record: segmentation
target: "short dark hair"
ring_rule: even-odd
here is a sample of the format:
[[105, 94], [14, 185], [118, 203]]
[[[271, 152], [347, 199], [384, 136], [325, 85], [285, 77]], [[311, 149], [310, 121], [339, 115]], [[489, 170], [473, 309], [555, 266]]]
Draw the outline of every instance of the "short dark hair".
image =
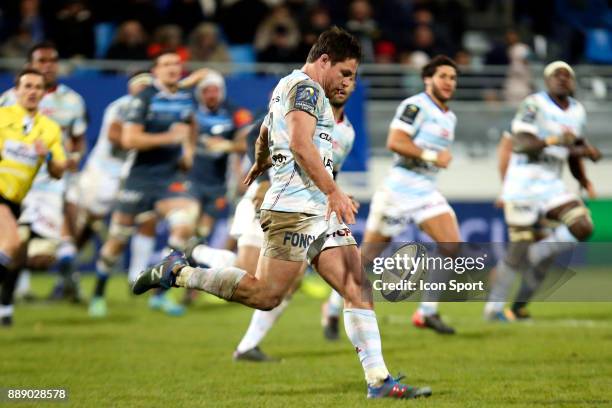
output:
[[15, 76], [14, 82], [14, 86], [18, 88], [20, 81], [23, 76], [30, 74], [37, 75], [43, 78], [43, 85], [44, 83], [44, 77], [42, 73], [38, 70], [31, 68], [26, 68], [22, 70]]
[[424, 78], [432, 77], [436, 72], [437, 68], [440, 66], [449, 66], [455, 69], [456, 72], [459, 73], [458, 67], [455, 61], [449, 57], [445, 55], [438, 55], [433, 58], [422, 68], [421, 76], [424, 80]]
[[332, 64], [344, 61], [348, 59], [356, 59], [358, 63], [361, 58], [361, 46], [357, 39], [352, 35], [343, 29], [334, 26], [320, 34], [316, 42], [310, 50], [307, 58], [307, 62], [311, 63], [315, 61], [324, 54], [329, 55]]
[[174, 49], [164, 49], [155, 54], [152, 59], [153, 63], [153, 67], [156, 66], [160, 58], [165, 55], [172, 54], [179, 55], [177, 51]]
[[27, 63], [32, 62], [33, 56], [33, 55], [37, 50], [44, 49], [52, 49], [58, 52], [56, 45], [53, 42], [49, 41], [43, 41], [33, 45], [28, 51], [27, 54]]

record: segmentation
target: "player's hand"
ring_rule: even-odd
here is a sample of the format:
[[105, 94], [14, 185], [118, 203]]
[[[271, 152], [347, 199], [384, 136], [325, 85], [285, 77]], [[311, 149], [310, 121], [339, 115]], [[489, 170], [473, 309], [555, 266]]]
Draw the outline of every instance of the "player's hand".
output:
[[45, 159], [47, 156], [49, 152], [49, 150], [45, 144], [42, 140], [36, 139], [38, 140], [35, 140], [33, 145], [34, 147], [35, 153], [41, 158]]
[[355, 214], [357, 213], [357, 209], [350, 197], [344, 193], [338, 188], [327, 195], [328, 201], [326, 217], [326, 220], [329, 220], [332, 213], [335, 213], [339, 223], [351, 224], [355, 224]]
[[192, 72], [186, 77], [179, 81], [179, 88], [188, 88], [196, 86], [199, 82], [205, 78], [211, 71], [210, 69], [206, 68], [202, 68]]
[[573, 132], [565, 131], [559, 138], [558, 144], [567, 146], [572, 145], [576, 142], [577, 137], [576, 136]]
[[234, 146], [233, 142], [224, 138], [220, 136], [213, 136], [205, 138], [204, 143], [206, 147], [209, 151], [217, 153], [218, 152], [227, 153], [232, 151]]
[[256, 210], [256, 211], [260, 209], [265, 197], [265, 195], [270, 186], [270, 182], [266, 180], [267, 181], [264, 181], [260, 182], [258, 186], [252, 201]]
[[597, 194], [591, 181], [587, 179], [588, 180], [584, 180], [581, 184], [581, 187], [585, 190], [589, 199], [593, 199], [597, 198]]
[[178, 164], [179, 168], [184, 172], [189, 172], [193, 166], [193, 156], [189, 155], [184, 155], [180, 157]]
[[351, 195], [349, 195], [349, 197], [351, 200], [354, 206], [357, 210], [360, 208], [360, 203]]
[[437, 152], [439, 153], [435, 164], [435, 165], [440, 168], [447, 168], [449, 165], [452, 159], [452, 155], [448, 149]]
[[587, 151], [586, 154], [589, 159], [594, 162], [598, 161], [602, 158], [602, 154], [600, 150], [593, 146], [587, 143], [586, 147]]
[[272, 162], [269, 158], [265, 163], [254, 163], [244, 179], [243, 183], [247, 185], [251, 185], [255, 179], [265, 172], [272, 166]]
[[188, 139], [191, 132], [191, 126], [188, 124], [178, 122], [180, 123], [173, 123], [170, 128], [169, 132], [172, 136], [172, 144], [180, 144], [184, 141]]
[[497, 208], [504, 208], [504, 201], [502, 197], [497, 197], [494, 203], [494, 207]]

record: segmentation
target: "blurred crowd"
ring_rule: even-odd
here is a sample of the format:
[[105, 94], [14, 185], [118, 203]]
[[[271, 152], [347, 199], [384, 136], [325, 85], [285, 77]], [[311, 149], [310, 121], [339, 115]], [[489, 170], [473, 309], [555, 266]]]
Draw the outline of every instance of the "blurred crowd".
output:
[[[63, 58], [146, 59], [160, 50], [170, 48], [179, 50], [185, 60], [212, 62], [225, 62], [248, 57], [245, 52], [232, 54], [232, 47], [243, 46], [251, 52], [253, 59], [263, 62], [301, 62], [319, 33], [332, 24], [342, 25], [360, 38], [366, 62], [391, 63], [396, 62], [419, 66], [434, 54], [443, 53], [460, 58], [470, 57], [478, 46], [471, 47], [474, 32], [485, 35], [487, 44], [479, 49], [484, 63], [504, 65], [529, 57], [531, 53], [530, 43], [542, 39], [552, 45], [540, 53], [555, 52], [555, 44], [561, 45], [563, 57], [570, 62], [576, 62], [584, 58], [590, 27], [605, 28], [610, 24], [608, 1], [542, 0], [536, 1], [464, 0], [147, 0], [18, 0], [0, 3], [0, 55], [6, 57], [21, 57], [32, 44], [44, 39], [50, 39], [57, 43]], [[487, 10], [494, 17], [482, 23], [475, 16], [486, 15]], [[510, 27], [514, 27], [513, 34], [503, 33]], [[524, 37], [522, 45], [518, 32]]]

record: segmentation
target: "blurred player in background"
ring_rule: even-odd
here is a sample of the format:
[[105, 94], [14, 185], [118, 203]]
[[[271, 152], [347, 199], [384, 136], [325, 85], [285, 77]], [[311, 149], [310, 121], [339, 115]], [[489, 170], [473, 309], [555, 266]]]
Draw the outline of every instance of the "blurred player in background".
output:
[[[502, 196], [510, 243], [505, 258], [496, 266], [496, 279], [491, 291], [489, 301], [485, 307], [485, 318], [505, 321], [530, 317], [525, 307], [544, 278], [546, 270], [557, 255], [573, 248], [577, 242], [586, 240], [592, 233], [593, 227], [589, 211], [578, 196], [568, 191], [562, 180], [562, 169], [567, 161], [573, 175], [592, 198], [596, 193], [585, 172], [582, 157], [597, 161], [601, 156], [600, 152], [585, 140], [586, 113], [582, 104], [572, 97], [575, 91], [575, 72], [566, 62], [557, 61], [545, 66], [544, 75], [547, 90], [528, 96], [522, 103], [512, 123], [512, 140], [513, 153], [504, 179]], [[518, 272], [523, 272], [523, 282], [510, 311], [503, 313], [503, 306]], [[538, 231], [542, 221], [552, 221], [558, 223], [544, 238], [539, 240]]]
[[[121, 97], [110, 103], [105, 110], [98, 138], [77, 181], [68, 187], [66, 198], [67, 202], [78, 208], [76, 224], [75, 246], [79, 251], [94, 234], [101, 235], [105, 228], [103, 224], [104, 220], [111, 212], [116, 200], [128, 152], [123, 147], [121, 142], [122, 130], [127, 110], [132, 97], [151, 85], [153, 80], [152, 75], [144, 70], [132, 75], [128, 81], [128, 94]], [[155, 241], [155, 217], [153, 213], [139, 215], [139, 233], [132, 237], [131, 248], [131, 260], [130, 269], [138, 271], [145, 267], [153, 252]], [[60, 260], [64, 268], [69, 268], [71, 276], [76, 270], [76, 252], [70, 252], [66, 251]]]
[[[269, 311], [255, 310], [247, 330], [234, 353], [234, 360], [261, 361], [259, 362], [276, 360], [268, 356], [262, 351], [259, 345], [288, 305], [294, 290], [298, 287], [302, 277], [302, 270], [290, 294], [284, 298], [280, 305]], [[355, 137], [355, 132], [344, 110], [345, 104], [355, 88], [355, 79], [353, 78], [346, 88], [339, 91], [329, 99], [335, 120], [335, 124], [332, 136], [332, 142], [334, 166], [333, 175], [335, 179], [353, 145]], [[269, 186], [269, 181], [263, 180], [264, 185], [252, 184], [248, 189], [255, 187], [254, 197], [250, 200], [250, 209], [251, 219], [247, 220], [237, 215], [235, 219], [246, 225], [244, 233], [238, 240], [239, 251], [238, 258], [241, 259], [241, 250], [245, 249], [244, 242], [248, 243], [247, 250], [252, 251], [251, 263], [246, 270], [255, 272], [264, 234], [261, 228], [257, 214], [262, 203], [265, 183]], [[323, 308], [324, 334], [329, 339], [337, 339], [339, 315], [344, 305], [344, 299], [333, 289], [329, 300]], [[263, 130], [266, 134], [268, 130], [266, 126]], [[256, 251], [258, 257], [254, 257]], [[304, 269], [308, 265], [304, 263]]]
[[304, 261], [308, 259], [323, 278], [342, 294], [345, 301], [345, 329], [358, 354], [365, 374], [368, 398], [412, 398], [431, 395], [431, 389], [412, 387], [401, 383], [389, 374], [383, 359], [380, 336], [370, 290], [365, 287], [359, 251], [349, 229], [343, 222], [354, 223], [356, 209], [351, 199], [339, 189], [332, 177], [333, 167], [332, 138], [334, 118], [328, 98], [345, 89], [355, 76], [361, 53], [358, 41], [345, 31], [334, 27], [322, 33], [311, 49], [307, 61], [301, 70], [296, 70], [280, 80], [273, 93], [269, 108], [269, 139], [257, 139], [256, 159], [245, 181], [250, 184], [254, 179], [273, 165], [272, 181], [261, 208], [261, 223], [264, 234], [263, 252], [254, 276], [236, 267], [214, 268], [191, 267], [182, 254], [177, 252], [140, 274], [133, 288], [134, 293], [139, 294], [156, 287], [184, 287], [197, 289], [262, 310], [270, 310], [278, 306], [290, 292], [303, 267]]
[[17, 222], [20, 216], [21, 205], [42, 165], [46, 163], [49, 177], [60, 179], [65, 169], [66, 160], [62, 142], [61, 128], [57, 124], [39, 111], [40, 102], [45, 93], [45, 80], [41, 72], [31, 69], [26, 69], [17, 75], [13, 95], [16, 99], [15, 104], [0, 108], [0, 232], [0, 283], [2, 287], [0, 293], [0, 314], [1, 324], [7, 326], [12, 324], [13, 306], [13, 295], [19, 272], [23, 265], [28, 243], [38, 242], [40, 238], [28, 230], [20, 232]]
[[[373, 259], [391, 239], [404, 231], [408, 222], [413, 222], [437, 243], [459, 243], [461, 239], [454, 211], [436, 187], [435, 183], [438, 172], [448, 166], [452, 158], [449, 148], [454, 139], [456, 116], [447, 106], [455, 91], [457, 82], [457, 66], [453, 60], [445, 56], [436, 56], [422, 69], [422, 77], [425, 84], [425, 91], [403, 101], [399, 106], [391, 123], [386, 146], [396, 155], [395, 163], [383, 185], [373, 196], [362, 246], [364, 259]], [[413, 315], [412, 322], [417, 327], [430, 328], [441, 334], [454, 334], [454, 329], [443, 322], [438, 313], [436, 295], [426, 292], [418, 310]], [[454, 249], [450, 246], [438, 246], [452, 254]]]
[[[58, 83], [59, 59], [57, 48], [52, 43], [43, 42], [33, 46], [28, 52], [27, 66], [39, 71], [44, 75], [46, 92], [40, 103], [40, 111], [60, 125], [63, 133], [63, 142], [68, 156], [66, 173], [63, 179], [57, 180], [49, 176], [44, 165], [39, 172], [29, 193], [23, 203], [22, 213], [19, 223], [28, 226], [31, 231], [39, 235], [42, 244], [27, 252], [38, 257], [37, 268], [47, 269], [55, 262], [56, 258], [62, 258], [62, 253], [75, 251], [72, 240], [74, 228], [73, 220], [77, 220], [74, 213], [65, 203], [64, 198], [67, 184], [74, 180], [69, 175], [78, 171], [79, 162], [86, 148], [85, 132], [87, 127], [86, 109], [82, 97], [68, 86]], [[81, 300], [77, 274], [73, 274], [60, 263], [61, 275], [53, 297], [68, 297], [75, 301]], [[4, 93], [0, 99], [0, 106], [12, 105], [16, 100], [15, 88]], [[18, 294], [27, 297], [29, 290], [29, 272], [23, 274], [18, 289]]]
[[[183, 65], [178, 54], [171, 52], [164, 52], [155, 58], [152, 73], [154, 77], [154, 83], [132, 98], [127, 108], [122, 134], [123, 147], [131, 150], [129, 168], [125, 181], [119, 192], [117, 208], [113, 212], [108, 238], [101, 250], [96, 269], [97, 281], [89, 311], [91, 316], [99, 317], [106, 316], [107, 310], [104, 295], [107, 280], [128, 240], [133, 234], [137, 216], [152, 211], [168, 221], [170, 231], [168, 247], [184, 250], [187, 242], [193, 235], [198, 211], [198, 203], [190, 194], [184, 173], [192, 167], [195, 144], [195, 127], [194, 116], [195, 106], [192, 90], [179, 88]], [[149, 303], [154, 308], [160, 308], [171, 314], [182, 314], [182, 308], [163, 294], [157, 294]]]
[[196, 98], [198, 102], [198, 109], [195, 114], [198, 127], [198, 139], [193, 168], [189, 174], [189, 179], [192, 184], [193, 193], [200, 202], [201, 208], [201, 215], [198, 223], [197, 232], [199, 237], [206, 239], [212, 231], [216, 220], [227, 205], [226, 196], [228, 165], [228, 154], [233, 153], [244, 153], [246, 149], [244, 141], [237, 140], [237, 130], [252, 122], [252, 116], [248, 110], [234, 107], [226, 99], [225, 81], [221, 75], [215, 72], [211, 72], [196, 86]]

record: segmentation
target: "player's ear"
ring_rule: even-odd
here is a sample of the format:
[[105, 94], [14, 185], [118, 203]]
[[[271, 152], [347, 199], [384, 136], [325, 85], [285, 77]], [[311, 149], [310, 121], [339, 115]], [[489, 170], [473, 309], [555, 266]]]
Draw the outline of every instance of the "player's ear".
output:
[[321, 63], [321, 68], [329, 68], [330, 65], [331, 67], [331, 60], [328, 54], [322, 54], [319, 59], [320, 65]]
[[432, 77], [425, 77], [424, 79], [424, 83], [426, 87], [427, 87], [431, 86], [432, 82]]

